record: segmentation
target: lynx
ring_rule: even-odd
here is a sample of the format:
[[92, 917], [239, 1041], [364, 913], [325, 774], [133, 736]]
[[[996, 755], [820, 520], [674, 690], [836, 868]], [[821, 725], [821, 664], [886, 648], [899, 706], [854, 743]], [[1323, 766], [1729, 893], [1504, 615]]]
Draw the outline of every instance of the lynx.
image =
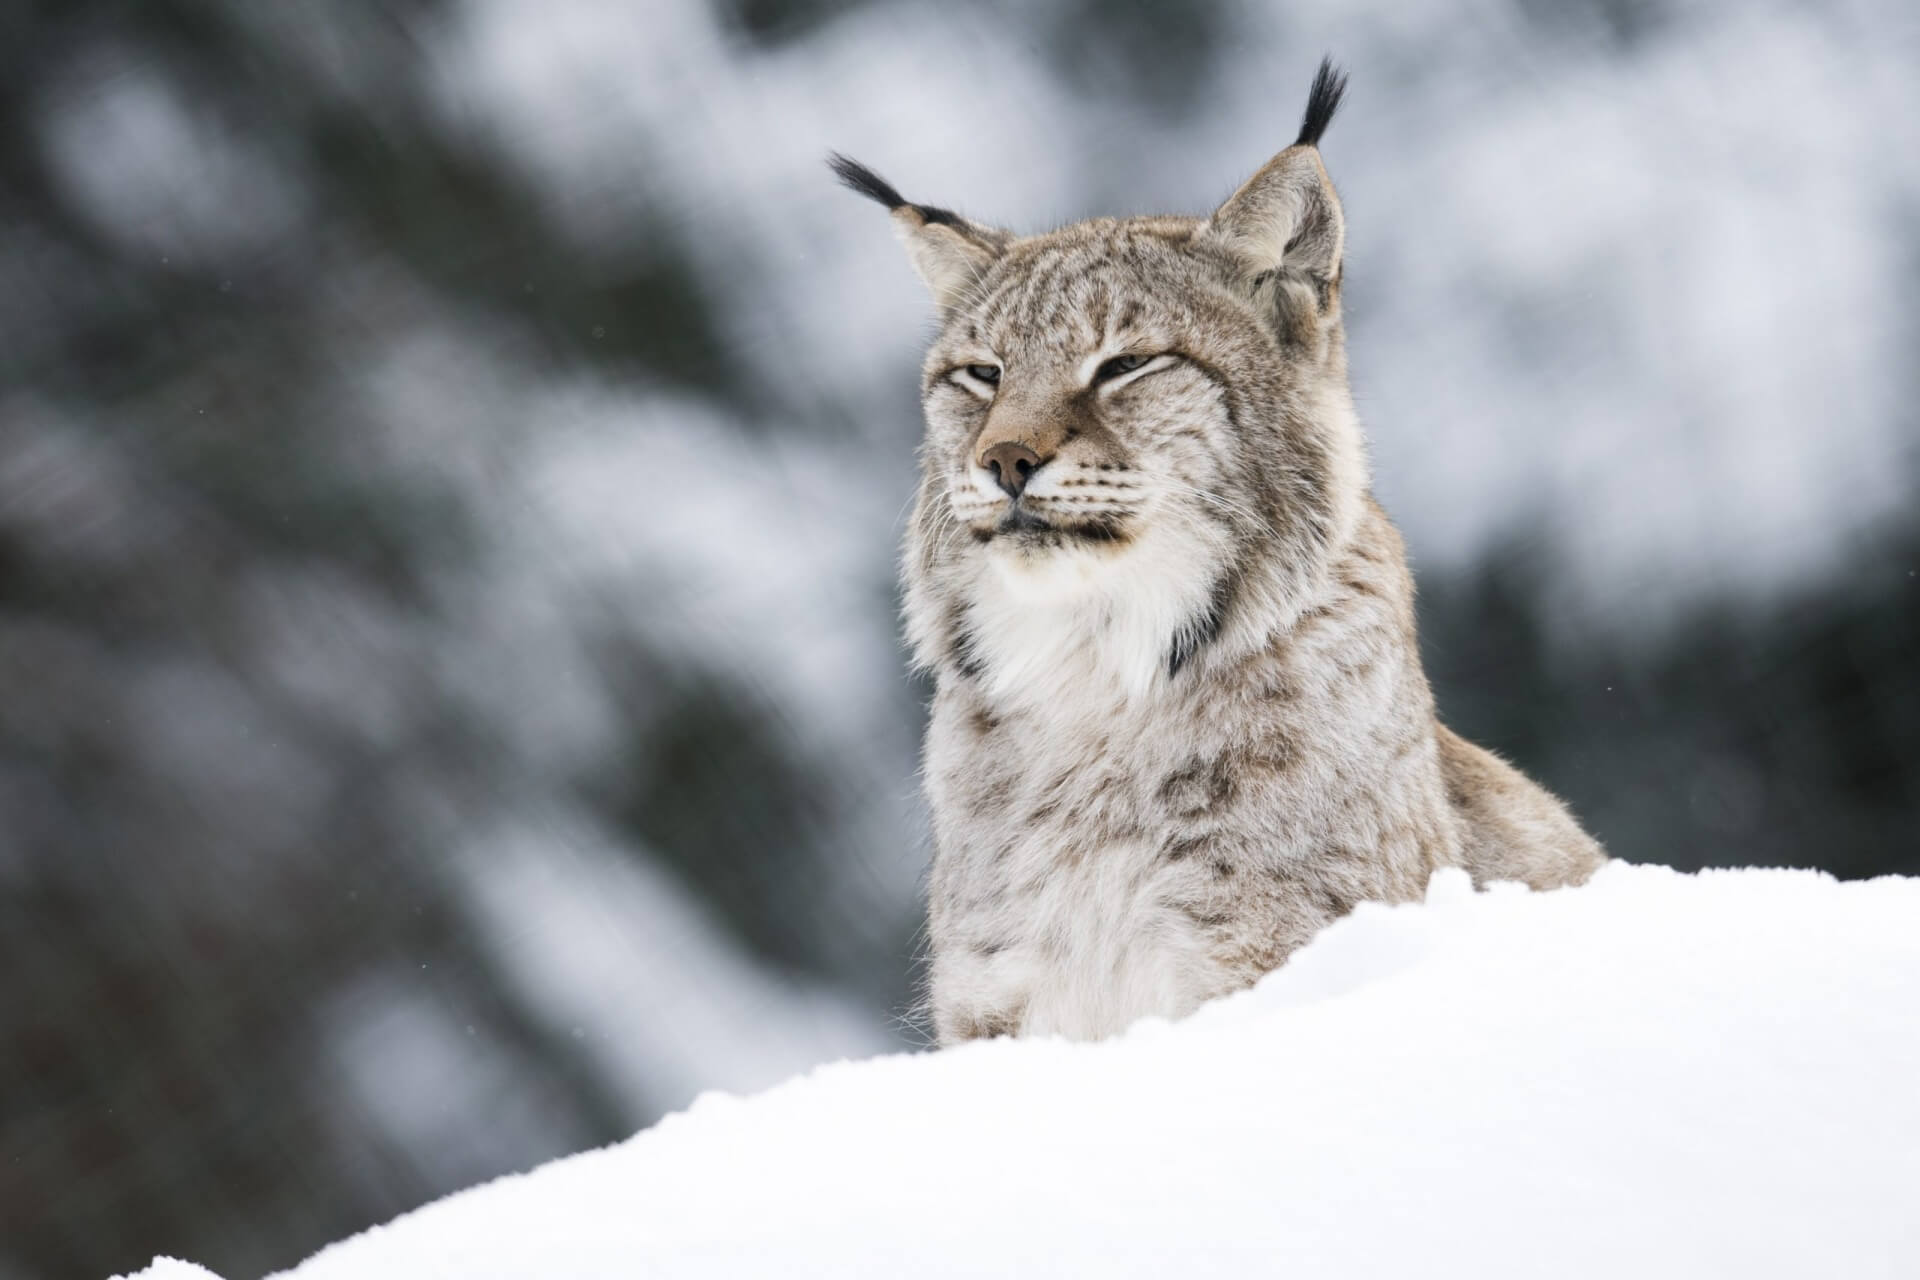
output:
[[831, 161], [842, 182], [884, 205], [939, 310], [940, 326], [924, 364], [922, 477], [903, 556], [906, 633], [936, 685], [923, 763], [935, 839], [929, 906], [931, 1015], [941, 1043], [998, 1035], [1107, 1036], [1143, 1016], [1179, 1017], [1212, 997], [1249, 985], [1358, 902], [1417, 899], [1437, 867], [1543, 888], [1581, 883], [1606, 856], [1550, 793], [1439, 723], [1416, 647], [1412, 586], [1400, 535], [1371, 494], [1367, 453], [1349, 390], [1341, 311], [1344, 216], [1317, 145], [1345, 90], [1345, 76], [1323, 61], [1297, 138], [1206, 217], [1097, 218], [1026, 238], [907, 200], [870, 170], [837, 154]]

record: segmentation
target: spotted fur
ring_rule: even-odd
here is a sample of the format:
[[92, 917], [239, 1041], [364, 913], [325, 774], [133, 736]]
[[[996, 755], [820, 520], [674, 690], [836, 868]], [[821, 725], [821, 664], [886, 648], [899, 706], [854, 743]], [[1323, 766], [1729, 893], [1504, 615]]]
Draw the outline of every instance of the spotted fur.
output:
[[[937, 684], [924, 759], [936, 846], [930, 889], [930, 1006], [942, 1041], [1001, 1034], [1107, 1035], [1143, 1015], [1180, 1016], [1210, 997], [1248, 985], [1358, 902], [1411, 900], [1440, 866], [1544, 888], [1584, 880], [1605, 856], [1550, 793], [1438, 724], [1415, 640], [1412, 584], [1399, 534], [1371, 495], [1365, 448], [1349, 390], [1340, 306], [1344, 219], [1316, 147], [1345, 82], [1323, 65], [1300, 136], [1208, 217], [1099, 218], [1024, 239], [906, 201], [868, 169], [841, 160], [843, 179], [888, 206], [943, 315], [924, 367], [922, 477], [904, 558], [907, 636]], [[1006, 441], [1044, 459], [1014, 502], [983, 454]]]

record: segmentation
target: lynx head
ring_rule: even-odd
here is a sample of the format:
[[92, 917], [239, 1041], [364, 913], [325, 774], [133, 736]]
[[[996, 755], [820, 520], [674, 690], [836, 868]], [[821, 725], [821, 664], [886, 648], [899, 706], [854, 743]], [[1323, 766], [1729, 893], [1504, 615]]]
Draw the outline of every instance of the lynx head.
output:
[[1298, 137], [1207, 217], [1098, 218], [1025, 238], [905, 198], [870, 170], [837, 155], [832, 166], [847, 185], [886, 205], [941, 318], [922, 373], [926, 434], [906, 566], [908, 629], [921, 662], [1003, 696], [1045, 696], [1081, 670], [1105, 674], [1133, 697], [1265, 636], [1297, 611], [1356, 522], [1367, 490], [1364, 453], [1347, 386], [1340, 312], [1343, 216], [1316, 146], [1344, 90], [1344, 77], [1322, 62]]

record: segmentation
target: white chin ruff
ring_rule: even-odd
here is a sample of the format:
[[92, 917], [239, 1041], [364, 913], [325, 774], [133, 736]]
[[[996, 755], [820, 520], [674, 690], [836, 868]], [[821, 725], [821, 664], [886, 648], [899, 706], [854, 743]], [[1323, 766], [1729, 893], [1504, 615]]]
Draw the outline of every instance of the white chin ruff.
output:
[[1211, 548], [1158, 520], [1132, 539], [1121, 543], [1064, 541], [1036, 548], [997, 538], [988, 544], [970, 612], [974, 637], [992, 696], [1026, 704], [1069, 704], [1077, 693], [1117, 692], [1130, 700], [1145, 695], [1163, 675], [1172, 640], [1209, 604]]

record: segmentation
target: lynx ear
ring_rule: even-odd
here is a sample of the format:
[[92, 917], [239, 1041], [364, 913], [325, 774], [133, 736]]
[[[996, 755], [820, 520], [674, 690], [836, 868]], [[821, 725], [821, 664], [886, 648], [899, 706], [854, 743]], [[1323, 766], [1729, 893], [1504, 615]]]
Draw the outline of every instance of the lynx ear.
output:
[[907, 202], [893, 186], [864, 166], [836, 152], [829, 157], [829, 165], [845, 186], [886, 206], [909, 253], [911, 262], [943, 311], [958, 305], [1012, 241], [1011, 233], [977, 224], [946, 209]]
[[1316, 147], [1344, 92], [1347, 78], [1324, 59], [1313, 83], [1299, 137], [1238, 189], [1209, 219], [1208, 228], [1246, 264], [1249, 275], [1311, 285], [1320, 309], [1325, 309], [1339, 277], [1344, 243], [1344, 220], [1339, 201]]

